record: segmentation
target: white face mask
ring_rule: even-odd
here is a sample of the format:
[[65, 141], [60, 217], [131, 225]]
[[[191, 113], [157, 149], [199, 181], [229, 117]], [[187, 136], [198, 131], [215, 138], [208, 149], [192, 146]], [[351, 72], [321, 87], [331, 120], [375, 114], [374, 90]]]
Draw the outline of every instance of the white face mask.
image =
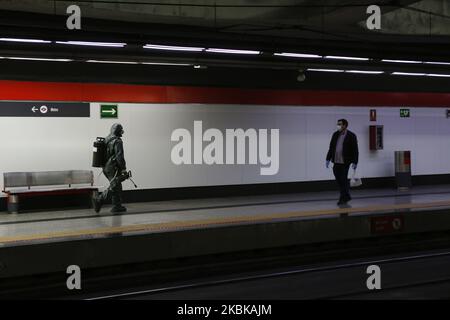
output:
[[342, 126], [339, 126], [338, 124], [337, 129], [338, 131], [342, 131]]

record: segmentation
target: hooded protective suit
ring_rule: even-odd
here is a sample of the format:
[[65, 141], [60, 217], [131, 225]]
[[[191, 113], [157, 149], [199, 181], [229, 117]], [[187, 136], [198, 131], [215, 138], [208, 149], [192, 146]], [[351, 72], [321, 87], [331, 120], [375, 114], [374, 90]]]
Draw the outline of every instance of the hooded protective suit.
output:
[[124, 132], [121, 124], [116, 123], [111, 128], [110, 134], [106, 137], [105, 142], [107, 146], [107, 161], [103, 170], [104, 174], [110, 182], [110, 186], [95, 200], [98, 203], [94, 204], [96, 211], [100, 210], [102, 203], [106, 201], [111, 194], [113, 207], [112, 212], [121, 212], [126, 210], [122, 205], [122, 200], [121, 196], [122, 188], [122, 182], [127, 179], [126, 170], [126, 163], [124, 156], [123, 142], [121, 138]]
[[106, 137], [105, 142], [107, 146], [107, 162], [103, 170], [104, 174], [108, 177], [109, 176], [114, 176], [117, 171], [121, 172], [126, 171], [126, 162], [124, 158], [123, 142], [121, 138], [123, 134], [123, 128], [121, 124], [115, 123], [111, 128], [110, 134]]

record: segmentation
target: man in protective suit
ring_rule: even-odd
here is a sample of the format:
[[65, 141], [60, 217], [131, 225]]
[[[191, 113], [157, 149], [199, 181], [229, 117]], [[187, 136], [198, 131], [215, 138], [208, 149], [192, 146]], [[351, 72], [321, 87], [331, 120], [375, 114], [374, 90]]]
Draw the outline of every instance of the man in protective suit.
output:
[[111, 133], [105, 138], [107, 161], [102, 171], [109, 181], [110, 185], [100, 196], [94, 197], [93, 202], [94, 208], [96, 212], [99, 212], [103, 204], [109, 197], [111, 195], [113, 207], [110, 211], [114, 213], [126, 212], [126, 208], [122, 204], [121, 191], [122, 193], [122, 182], [128, 178], [128, 174], [126, 170], [126, 163], [124, 157], [123, 142], [121, 138], [124, 133], [123, 126], [117, 123], [111, 127]]

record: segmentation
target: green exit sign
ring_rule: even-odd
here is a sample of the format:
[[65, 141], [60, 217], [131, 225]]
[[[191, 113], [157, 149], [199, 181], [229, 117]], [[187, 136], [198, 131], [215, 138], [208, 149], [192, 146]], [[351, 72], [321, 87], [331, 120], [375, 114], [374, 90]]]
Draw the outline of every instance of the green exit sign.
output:
[[400, 109], [400, 117], [405, 118], [409, 118], [410, 116], [410, 109]]
[[118, 118], [118, 105], [101, 105], [100, 112], [101, 119], [102, 118]]

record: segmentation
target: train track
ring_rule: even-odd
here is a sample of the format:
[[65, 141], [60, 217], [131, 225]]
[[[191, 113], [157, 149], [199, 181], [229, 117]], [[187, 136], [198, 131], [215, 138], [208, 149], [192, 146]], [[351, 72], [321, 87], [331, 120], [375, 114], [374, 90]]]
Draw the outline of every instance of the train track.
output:
[[[399, 269], [395, 272], [405, 272], [404, 267], [414, 264], [424, 266], [432, 260], [439, 260], [439, 264], [450, 266], [450, 250], [436, 252], [404, 255], [383, 258], [359, 259], [355, 261], [317, 266], [305, 266], [285, 271], [268, 272], [249, 275], [210, 280], [197, 281], [175, 285], [155, 287], [138, 290], [133, 290], [112, 294], [104, 294], [90, 297], [86, 300], [123, 299], [153, 299], [168, 298], [185, 299], [191, 297], [190, 292], [196, 291], [207, 292], [221, 291], [226, 286], [236, 288], [236, 297], [225, 297], [229, 299], [242, 298], [239, 294], [239, 287], [254, 282], [266, 283], [270, 280], [286, 278], [301, 282], [308, 283], [307, 277], [314, 275], [315, 279], [322, 274], [324, 278], [333, 278], [334, 273], [336, 279], [340, 278], [339, 272], [344, 273], [361, 273], [368, 265], [378, 265], [382, 270], [389, 266], [393, 269]], [[416, 288], [421, 286], [434, 284], [441, 285], [446, 282], [450, 283], [450, 267], [448, 273], [432, 276], [428, 279], [421, 277], [417, 280], [412, 273], [410, 282], [398, 281], [391, 282], [378, 291], [373, 292], [379, 295], [395, 290], [401, 289]], [[355, 297], [370, 297], [370, 291], [360, 282], [361, 277], [355, 276], [355, 284], [350, 284], [350, 289], [343, 290], [345, 292], [327, 294], [321, 293], [311, 297], [317, 299], [343, 299]], [[335, 285], [339, 286], [338, 279]], [[307, 295], [299, 298], [308, 298]], [[253, 299], [247, 296], [243, 298]]]

